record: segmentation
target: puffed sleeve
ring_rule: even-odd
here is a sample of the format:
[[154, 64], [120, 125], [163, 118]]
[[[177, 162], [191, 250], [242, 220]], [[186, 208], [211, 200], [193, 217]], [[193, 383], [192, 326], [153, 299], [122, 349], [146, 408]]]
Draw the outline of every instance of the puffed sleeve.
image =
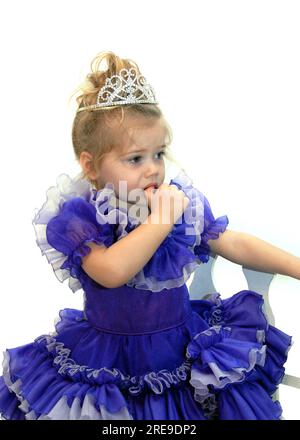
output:
[[91, 250], [87, 243], [92, 242], [109, 247], [114, 241], [114, 226], [110, 224], [98, 224], [96, 217], [96, 207], [83, 198], [79, 197], [65, 201], [60, 208], [59, 213], [50, 219], [45, 226], [44, 236], [40, 233], [37, 234], [37, 243], [51, 264], [57, 278], [62, 282], [69, 277], [69, 288], [74, 292], [82, 287], [82, 281], [86, 275], [81, 266], [82, 262], [82, 257], [88, 254]]
[[81, 271], [82, 257], [89, 253], [92, 249], [85, 243], [92, 242], [109, 247], [112, 243], [112, 234], [111, 225], [107, 224], [99, 225], [96, 219], [96, 211], [95, 207], [82, 198], [75, 198], [64, 203], [60, 214], [49, 221], [46, 230], [47, 241], [51, 246], [68, 257], [60, 269], [68, 269], [73, 277], [79, 278]]
[[217, 239], [221, 233], [225, 231], [228, 225], [229, 221], [228, 217], [226, 215], [216, 218], [214, 216], [212, 212], [210, 204], [206, 197], [203, 194], [204, 215], [204, 219], [203, 230], [201, 234], [201, 243], [195, 246], [194, 251], [195, 255], [204, 263], [209, 262], [209, 257], [213, 257], [215, 256], [212, 252], [208, 243], [208, 240]]

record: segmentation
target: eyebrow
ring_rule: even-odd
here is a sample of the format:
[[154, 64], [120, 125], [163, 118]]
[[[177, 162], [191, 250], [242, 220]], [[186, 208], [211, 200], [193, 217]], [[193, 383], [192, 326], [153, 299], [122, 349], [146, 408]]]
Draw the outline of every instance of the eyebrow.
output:
[[[148, 151], [148, 149], [137, 149], [139, 150], [135, 150], [129, 151], [121, 155], [122, 156], [123, 156], [135, 153], [141, 152]], [[165, 145], [161, 145], [160, 147], [157, 147], [157, 150], [163, 148], [165, 149], [166, 148], [166, 144], [163, 144]]]

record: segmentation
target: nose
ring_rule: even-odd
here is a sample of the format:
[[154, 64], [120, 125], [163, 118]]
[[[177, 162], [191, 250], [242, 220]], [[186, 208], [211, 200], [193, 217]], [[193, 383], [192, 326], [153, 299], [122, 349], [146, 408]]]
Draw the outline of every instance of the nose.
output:
[[159, 173], [159, 166], [153, 161], [149, 161], [147, 165], [145, 173], [145, 177], [148, 178], [148, 177], [156, 175], [156, 177]]

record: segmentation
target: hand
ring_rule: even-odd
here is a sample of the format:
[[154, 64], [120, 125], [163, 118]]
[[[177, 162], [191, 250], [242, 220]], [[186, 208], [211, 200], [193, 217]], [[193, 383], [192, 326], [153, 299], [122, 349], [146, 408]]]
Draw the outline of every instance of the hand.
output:
[[156, 220], [160, 224], [174, 224], [182, 214], [188, 205], [190, 199], [184, 195], [186, 194], [175, 185], [162, 184], [156, 189], [150, 187], [145, 190], [144, 191], [146, 195], [148, 205], [151, 210], [151, 217]]

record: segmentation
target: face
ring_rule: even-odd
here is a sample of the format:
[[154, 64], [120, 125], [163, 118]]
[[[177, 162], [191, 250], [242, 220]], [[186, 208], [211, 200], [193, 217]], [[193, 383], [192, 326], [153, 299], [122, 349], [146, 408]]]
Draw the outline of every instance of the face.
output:
[[127, 129], [129, 134], [122, 144], [120, 151], [113, 151], [107, 154], [104, 158], [97, 173], [99, 177], [97, 179], [98, 187], [103, 188], [107, 182], [113, 183], [116, 196], [120, 199], [129, 203], [128, 198], [130, 191], [137, 189], [143, 189], [153, 182], [158, 187], [164, 182], [165, 174], [164, 152], [166, 141], [168, 134], [167, 129], [162, 119], [155, 119], [150, 122], [142, 118], [136, 118], [129, 121]]

